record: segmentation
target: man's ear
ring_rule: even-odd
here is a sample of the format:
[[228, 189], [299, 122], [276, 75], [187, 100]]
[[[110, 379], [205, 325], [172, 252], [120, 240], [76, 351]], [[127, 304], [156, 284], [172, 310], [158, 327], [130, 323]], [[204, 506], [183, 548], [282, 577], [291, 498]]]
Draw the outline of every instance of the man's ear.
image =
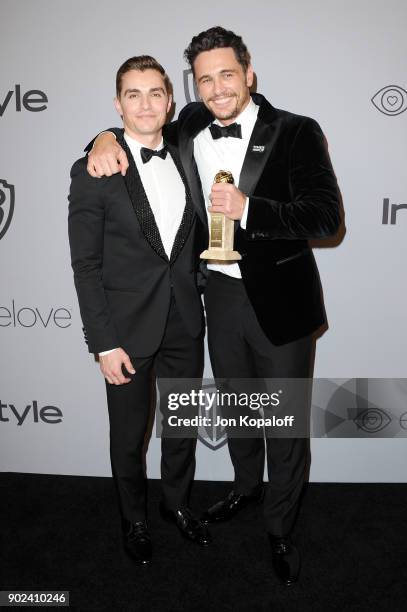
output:
[[167, 113], [167, 114], [169, 113], [173, 102], [173, 98], [172, 94], [169, 94], [168, 96]]
[[122, 118], [123, 114], [123, 113], [121, 105], [119, 100], [116, 96], [114, 99], [114, 104], [116, 109], [118, 113]]
[[254, 75], [253, 67], [250, 63], [249, 65], [246, 72], [246, 83], [249, 88], [253, 85]]

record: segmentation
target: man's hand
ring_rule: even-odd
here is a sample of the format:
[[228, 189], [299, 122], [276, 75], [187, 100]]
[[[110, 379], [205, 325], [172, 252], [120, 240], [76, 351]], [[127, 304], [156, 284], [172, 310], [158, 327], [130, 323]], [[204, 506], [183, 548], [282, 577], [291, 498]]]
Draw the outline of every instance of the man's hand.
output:
[[128, 355], [123, 349], [119, 348], [108, 354], [103, 356], [99, 356], [100, 366], [103, 375], [110, 384], [120, 385], [125, 383], [129, 383], [131, 379], [125, 377], [122, 372], [122, 363], [128, 372], [135, 375], [135, 371]]
[[239, 190], [235, 185], [226, 183], [215, 183], [212, 187], [210, 196], [211, 204], [208, 208], [211, 213], [219, 212], [224, 214], [231, 219], [236, 220], [240, 220], [242, 217], [246, 201], [246, 195]]
[[129, 165], [126, 153], [116, 141], [115, 136], [112, 132], [104, 132], [97, 137], [93, 147], [88, 156], [87, 172], [93, 177], [98, 178], [105, 176], [111, 176], [120, 172], [124, 177]]

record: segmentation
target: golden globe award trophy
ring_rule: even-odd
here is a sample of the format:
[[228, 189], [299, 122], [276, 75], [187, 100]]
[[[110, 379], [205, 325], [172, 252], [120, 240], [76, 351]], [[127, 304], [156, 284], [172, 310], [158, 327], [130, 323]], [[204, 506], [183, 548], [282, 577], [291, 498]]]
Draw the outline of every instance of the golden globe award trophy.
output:
[[[200, 258], [204, 259], [220, 261], [234, 261], [241, 260], [241, 255], [233, 249], [234, 231], [234, 221], [226, 216], [222, 213], [210, 213], [209, 244], [208, 249], [201, 253]], [[234, 179], [232, 173], [227, 171], [222, 170], [217, 173], [214, 180], [215, 183], [227, 183], [234, 184]]]

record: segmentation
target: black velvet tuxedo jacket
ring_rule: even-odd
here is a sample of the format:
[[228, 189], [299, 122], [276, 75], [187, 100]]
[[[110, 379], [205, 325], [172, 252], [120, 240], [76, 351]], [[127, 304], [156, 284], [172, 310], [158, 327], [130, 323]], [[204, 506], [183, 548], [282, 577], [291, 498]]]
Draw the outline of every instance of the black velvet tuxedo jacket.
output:
[[[236, 221], [235, 246], [242, 256], [239, 266], [247, 293], [263, 331], [273, 344], [280, 345], [296, 340], [313, 332], [326, 322], [319, 274], [308, 240], [326, 238], [336, 234], [341, 222], [339, 192], [322, 131], [315, 120], [274, 108], [261, 94], [252, 94], [253, 101], [260, 107], [244, 161], [238, 188], [250, 197], [246, 231]], [[200, 181], [193, 155], [193, 138], [213, 121], [213, 116], [202, 103], [191, 103], [182, 109], [178, 120], [165, 127], [165, 139], [178, 144], [180, 156], [197, 214], [207, 228], [207, 219]], [[121, 133], [116, 129], [112, 129], [117, 134]]]
[[181, 223], [175, 239], [170, 258], [166, 255], [156, 223], [134, 161], [120, 130], [119, 135], [120, 143], [126, 151], [131, 165], [124, 179], [120, 174], [100, 179], [92, 178], [86, 171], [87, 158], [80, 159], [72, 166], [69, 202], [69, 236], [74, 279], [89, 352], [97, 353], [120, 346], [131, 356], [150, 356], [158, 349], [165, 329], [172, 288], [178, 308], [190, 336], [195, 337], [202, 333], [203, 323], [202, 305], [196, 283], [199, 242], [196, 236], [200, 222], [195, 210], [176, 148], [169, 143], [168, 148], [185, 186], [185, 207]]

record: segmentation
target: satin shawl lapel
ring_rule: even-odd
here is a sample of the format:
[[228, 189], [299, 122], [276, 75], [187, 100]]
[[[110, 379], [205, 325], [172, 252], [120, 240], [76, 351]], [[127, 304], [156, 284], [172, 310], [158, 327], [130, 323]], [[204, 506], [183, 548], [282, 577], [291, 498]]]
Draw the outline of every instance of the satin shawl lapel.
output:
[[260, 104], [258, 115], [249, 143], [244, 160], [240, 176], [239, 185], [239, 189], [248, 196], [252, 195], [258, 181], [263, 171], [267, 161], [272, 151], [278, 136], [279, 131], [277, 128], [276, 111], [261, 94], [252, 94], [253, 99], [256, 104]]
[[168, 150], [179, 173], [185, 189], [185, 206], [182, 219], [178, 230], [174, 240], [170, 259], [171, 263], [175, 260], [181, 251], [188, 237], [190, 231], [193, 224], [195, 211], [193, 205], [190, 191], [183, 167], [180, 161], [178, 151], [174, 146], [167, 143]]
[[117, 138], [119, 143], [125, 151], [129, 162], [129, 167], [124, 178], [127, 190], [134, 210], [140, 225], [142, 231], [146, 239], [154, 251], [167, 262], [169, 261], [163, 245], [159, 231], [139, 174], [134, 159], [126, 142], [122, 136]]
[[207, 228], [207, 216], [197, 168], [193, 155], [193, 140], [200, 131], [210, 124], [213, 118], [210, 112], [205, 108], [203, 104], [199, 104], [199, 106], [186, 118], [179, 125], [179, 153], [181, 161], [190, 190], [193, 203], [197, 213], [204, 224]]
[[[276, 118], [277, 112], [267, 100], [260, 94], [253, 93], [252, 97], [255, 103], [260, 106], [257, 119], [249, 143], [243, 164], [239, 182], [239, 189], [248, 195], [252, 194], [275, 144], [278, 134]], [[191, 191], [192, 198], [198, 213], [207, 227], [207, 217], [204, 203], [197, 175], [196, 165], [193, 156], [193, 140], [198, 133], [212, 122], [213, 117], [201, 102], [182, 122], [179, 127], [179, 153]], [[235, 227], [240, 226], [236, 222]]]

